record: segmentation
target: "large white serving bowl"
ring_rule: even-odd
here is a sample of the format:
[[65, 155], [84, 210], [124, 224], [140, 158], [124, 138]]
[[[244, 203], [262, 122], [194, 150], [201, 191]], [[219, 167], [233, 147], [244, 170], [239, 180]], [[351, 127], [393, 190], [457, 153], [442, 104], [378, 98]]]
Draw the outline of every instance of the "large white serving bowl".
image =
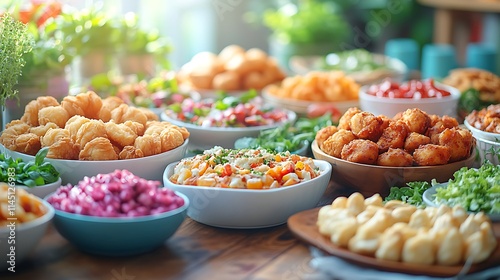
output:
[[188, 216], [198, 222], [211, 226], [227, 228], [258, 228], [269, 227], [284, 224], [290, 216], [301, 211], [316, 207], [319, 201], [329, 184], [332, 169], [330, 163], [320, 160], [314, 160], [315, 165], [319, 168], [321, 174], [314, 179], [291, 186], [272, 189], [257, 190], [220, 188], [180, 185], [174, 183], [169, 179], [173, 174], [176, 163], [169, 164], [165, 170], [163, 177], [164, 186], [176, 191], [184, 193], [189, 199], [191, 204], [187, 212]]
[[0, 270], [5, 271], [12, 265], [7, 262], [11, 260], [11, 258], [8, 254], [12, 255], [10, 246], [14, 246], [15, 259], [13, 264], [17, 267], [22, 261], [26, 259], [39, 243], [46, 231], [55, 213], [54, 208], [47, 202], [37, 197], [32, 197], [44, 205], [46, 212], [44, 215], [28, 222], [17, 224], [15, 228], [15, 243], [8, 243], [8, 239], [11, 234], [11, 228], [2, 226], [0, 229]]
[[416, 108], [420, 109], [428, 114], [432, 114], [441, 116], [446, 115], [456, 118], [458, 117], [458, 113], [457, 108], [459, 99], [461, 94], [459, 90], [450, 86], [435, 82], [435, 87], [449, 91], [452, 95], [439, 98], [423, 98], [419, 99], [405, 98], [393, 98], [377, 97], [367, 93], [368, 85], [361, 87], [359, 93], [359, 102], [361, 110], [373, 113], [375, 115], [384, 115], [391, 118], [397, 114], [406, 110]]
[[[189, 141], [187, 138], [182, 145], [172, 150], [159, 154], [141, 158], [121, 160], [94, 161], [72, 160], [67, 160], [46, 158], [45, 160], [51, 163], [59, 172], [62, 180], [62, 184], [70, 184], [75, 185], [86, 176], [89, 177], [104, 173], [110, 173], [118, 169], [131, 171], [134, 174], [145, 179], [161, 181], [163, 172], [168, 164], [180, 160], [185, 156]], [[14, 158], [20, 158], [25, 161], [29, 161], [34, 160], [34, 156], [29, 155], [9, 150], [4, 147], [2, 147], [6, 154]]]
[[279, 127], [295, 121], [297, 117], [296, 113], [290, 110], [282, 109], [286, 111], [288, 117], [286, 121], [270, 125], [249, 127], [204, 127], [180, 121], [172, 118], [163, 112], [161, 116], [161, 121], [166, 121], [178, 126], [185, 127], [190, 133], [188, 150], [204, 150], [212, 148], [215, 146], [220, 146], [224, 148], [232, 149], [236, 140], [245, 137], [257, 137], [262, 130]]
[[473, 136], [477, 139], [482, 139], [487, 141], [500, 142], [500, 134], [496, 133], [489, 132], [481, 130], [475, 127], [466, 120], [464, 120], [464, 124], [466, 128], [470, 130]]

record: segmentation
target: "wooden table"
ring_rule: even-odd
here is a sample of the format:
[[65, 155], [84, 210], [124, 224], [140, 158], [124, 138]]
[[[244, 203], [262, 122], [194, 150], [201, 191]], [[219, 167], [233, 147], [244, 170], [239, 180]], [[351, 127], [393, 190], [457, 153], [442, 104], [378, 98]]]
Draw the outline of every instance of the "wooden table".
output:
[[[16, 273], [0, 273], [0, 279], [76, 279], [139, 280], [162, 279], [285, 279], [326, 279], [308, 266], [311, 258], [309, 248], [292, 234], [285, 225], [265, 229], [245, 230], [235, 230], [215, 228], [198, 223], [188, 218], [181, 226], [174, 236], [166, 242], [164, 246], [150, 253], [134, 257], [116, 258], [99, 257], [80, 252], [63, 238], [54, 228], [50, 228], [30, 258], [16, 266]], [[336, 196], [349, 194], [349, 190], [343, 189], [332, 182], [317, 206], [331, 203]]]

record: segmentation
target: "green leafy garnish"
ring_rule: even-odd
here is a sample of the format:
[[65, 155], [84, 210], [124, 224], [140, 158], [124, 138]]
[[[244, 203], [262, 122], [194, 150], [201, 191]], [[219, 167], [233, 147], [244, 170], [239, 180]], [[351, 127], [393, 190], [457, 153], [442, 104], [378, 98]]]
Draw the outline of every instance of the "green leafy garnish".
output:
[[466, 115], [474, 110], [479, 110], [488, 106], [489, 105], [494, 104], [494, 103], [490, 101], [486, 101], [481, 99], [481, 94], [479, 90], [472, 88], [469, 89], [461, 93], [458, 104], [458, 109]]
[[60, 174], [53, 165], [45, 160], [49, 148], [46, 147], [39, 150], [36, 155], [34, 161], [25, 162], [19, 158], [15, 159], [8, 157], [4, 154], [0, 154], [0, 182], [12, 182], [32, 187], [43, 185], [56, 182], [59, 178]]
[[454, 173], [454, 178], [449, 180], [446, 187], [436, 189], [435, 201], [438, 203], [444, 203], [451, 206], [460, 205], [468, 211], [477, 212], [482, 211], [488, 214], [496, 213], [500, 213], [500, 165], [495, 165], [489, 162], [485, 162], [479, 169], [464, 167]]
[[425, 204], [422, 197], [424, 192], [438, 182], [434, 180], [430, 183], [425, 181], [408, 182], [405, 187], [391, 187], [389, 195], [385, 199], [385, 201], [395, 200], [399, 200], [418, 207], [426, 205]]

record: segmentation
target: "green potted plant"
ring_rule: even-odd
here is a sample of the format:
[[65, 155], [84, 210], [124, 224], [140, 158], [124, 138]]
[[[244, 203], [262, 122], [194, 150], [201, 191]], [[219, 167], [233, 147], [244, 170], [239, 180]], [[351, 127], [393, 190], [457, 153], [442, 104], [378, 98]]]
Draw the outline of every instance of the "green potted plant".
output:
[[264, 12], [262, 20], [264, 25], [268, 27], [271, 31], [270, 42], [270, 54], [277, 57], [282, 66], [288, 68], [288, 59], [294, 55], [324, 55], [339, 50], [340, 44], [350, 38], [350, 28], [348, 23], [341, 13], [341, 8], [331, 1], [307, 0], [299, 0], [297, 1], [291, 1], [275, 9], [269, 9]]
[[161, 67], [162, 70], [170, 69], [171, 66], [167, 56], [171, 51], [172, 47], [169, 41], [165, 38], [161, 36], [157, 30], [146, 30], [140, 27], [138, 21], [138, 16], [134, 13], [127, 13], [119, 25], [120, 31], [119, 40], [121, 47], [119, 63], [121, 74], [124, 75], [137, 74], [151, 77], [155, 75], [156, 68]]

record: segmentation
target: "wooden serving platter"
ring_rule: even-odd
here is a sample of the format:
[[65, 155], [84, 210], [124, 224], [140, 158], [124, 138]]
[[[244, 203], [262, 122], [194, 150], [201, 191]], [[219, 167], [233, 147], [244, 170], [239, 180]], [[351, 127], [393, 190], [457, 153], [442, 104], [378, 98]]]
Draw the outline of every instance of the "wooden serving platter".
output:
[[[307, 243], [320, 249], [328, 254], [339, 257], [354, 264], [364, 267], [368, 267], [381, 270], [402, 273], [417, 275], [423, 275], [439, 277], [449, 277], [457, 275], [461, 271], [462, 266], [424, 265], [390, 261], [377, 259], [373, 257], [359, 254], [352, 252], [345, 248], [339, 247], [333, 244], [328, 238], [320, 233], [316, 224], [319, 208], [312, 209], [300, 212], [292, 216], [288, 220], [288, 227], [297, 237]], [[480, 263], [471, 265], [468, 273], [477, 272], [494, 266], [498, 266], [500, 262], [500, 223], [495, 223], [493, 227], [498, 243], [497, 248], [488, 259]]]

